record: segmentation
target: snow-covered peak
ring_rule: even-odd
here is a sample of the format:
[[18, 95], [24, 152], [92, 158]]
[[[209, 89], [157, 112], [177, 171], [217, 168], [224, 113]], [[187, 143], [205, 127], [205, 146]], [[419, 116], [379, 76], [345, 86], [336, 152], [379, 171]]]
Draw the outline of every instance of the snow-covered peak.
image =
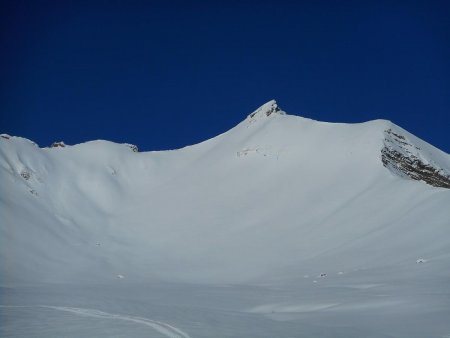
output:
[[283, 115], [286, 113], [282, 111], [275, 100], [270, 100], [270, 101], [264, 104], [257, 109], [248, 116], [249, 119], [257, 119], [263, 117], [267, 117], [275, 113]]
[[[29, 325], [22, 327], [24, 317], [46, 330], [41, 336], [59, 336], [66, 328], [67, 320], [52, 320], [51, 313], [56, 309], [98, 319], [98, 325], [87, 324], [105, 336], [110, 330], [107, 318], [123, 319], [152, 328], [169, 337], [208, 337], [230, 332], [229, 336], [260, 337], [262, 332], [269, 336], [331, 336], [360, 337], [375, 334], [385, 337], [449, 337], [449, 330], [438, 322], [449, 317], [450, 215], [450, 156], [388, 121], [379, 120], [356, 124], [320, 122], [283, 113], [274, 100], [259, 108], [244, 121], [217, 137], [176, 151], [140, 152], [134, 145], [98, 140], [70, 146], [60, 143], [54, 148], [41, 148], [24, 138], [0, 134], [0, 310], [0, 321], [11, 318], [2, 336], [23, 336], [32, 331]], [[188, 329], [191, 335], [163, 323], [126, 315], [130, 313], [155, 313], [160, 316], [176, 314], [171, 320]], [[95, 308], [123, 311], [124, 317], [101, 312]], [[324, 330], [322, 323], [331, 315], [338, 318]], [[141, 334], [127, 326], [125, 336]], [[211, 321], [222, 324], [218, 331], [212, 331]], [[85, 336], [98, 336], [97, 332], [82, 330]], [[356, 318], [367, 327], [353, 327]], [[77, 320], [73, 328], [84, 324]], [[39, 318], [47, 318], [44, 326]]]

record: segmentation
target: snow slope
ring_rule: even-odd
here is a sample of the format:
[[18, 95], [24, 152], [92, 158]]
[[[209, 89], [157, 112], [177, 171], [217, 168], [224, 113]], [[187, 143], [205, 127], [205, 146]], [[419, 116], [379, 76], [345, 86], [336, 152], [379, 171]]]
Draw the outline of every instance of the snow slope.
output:
[[[450, 277], [450, 190], [444, 187], [450, 174], [450, 156], [388, 121], [379, 120], [358, 124], [340, 124], [320, 122], [285, 114], [273, 100], [258, 109], [231, 130], [205, 142], [173, 151], [135, 152], [130, 146], [103, 141], [94, 141], [72, 146], [41, 148], [27, 139], [3, 135], [0, 139], [0, 216], [0, 284], [4, 286], [35, 285], [42, 283], [89, 285], [125, 285], [166, 282], [199, 285], [283, 285], [290, 290], [306, 280], [309, 286], [352, 271], [367, 271], [377, 275], [375, 285], [385, 283], [386, 272], [400, 280], [416, 279], [423, 271], [419, 266], [426, 266], [428, 278], [437, 283]], [[279, 300], [240, 309], [248, 313], [273, 317], [273, 313], [302, 313], [306, 311], [328, 311], [342, 302], [322, 297], [321, 303], [295, 304]], [[450, 303], [440, 299], [440, 314], [450, 314]], [[355, 287], [370, 289], [372, 284], [365, 279]], [[371, 302], [371, 306], [384, 308], [391, 303]], [[445, 287], [443, 295], [450, 296], [450, 287]]]

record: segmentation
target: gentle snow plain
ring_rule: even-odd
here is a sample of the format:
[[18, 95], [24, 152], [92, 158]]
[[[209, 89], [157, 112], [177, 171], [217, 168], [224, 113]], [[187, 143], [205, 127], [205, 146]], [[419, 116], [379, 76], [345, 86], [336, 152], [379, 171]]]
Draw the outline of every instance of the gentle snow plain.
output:
[[435, 187], [397, 175], [382, 165], [381, 154], [387, 129], [395, 130], [418, 149], [417, 157], [450, 173], [450, 156], [435, 148], [388, 121], [380, 120], [351, 125], [319, 122], [274, 111], [275, 101], [270, 101], [231, 130], [208, 141], [173, 151], [135, 153], [129, 146], [102, 141], [55, 148], [41, 148], [25, 138], [0, 137], [0, 337], [273, 337], [450, 337], [450, 189]]

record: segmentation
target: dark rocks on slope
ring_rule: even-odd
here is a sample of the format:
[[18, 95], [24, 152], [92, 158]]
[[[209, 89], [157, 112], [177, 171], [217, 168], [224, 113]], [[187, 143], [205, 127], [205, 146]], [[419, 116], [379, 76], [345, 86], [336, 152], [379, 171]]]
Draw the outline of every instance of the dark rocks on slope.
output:
[[[450, 175], [446, 174], [443, 170], [433, 165], [424, 163], [423, 161], [409, 151], [407, 147], [413, 147], [417, 150], [421, 150], [419, 148], [408, 143], [405, 137], [392, 131], [391, 129], [385, 130], [386, 138], [385, 147], [381, 150], [382, 158], [382, 162], [384, 166], [394, 172], [403, 176], [406, 176], [414, 180], [423, 181], [428, 184], [435, 187], [440, 187], [450, 189]], [[402, 150], [401, 152], [388, 144], [390, 143]]]

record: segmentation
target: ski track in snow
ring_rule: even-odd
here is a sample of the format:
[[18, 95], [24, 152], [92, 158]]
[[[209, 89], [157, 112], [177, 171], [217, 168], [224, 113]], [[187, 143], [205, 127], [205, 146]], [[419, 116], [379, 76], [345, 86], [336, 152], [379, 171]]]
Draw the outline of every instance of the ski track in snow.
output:
[[[46, 308], [61, 311], [69, 312], [77, 315], [82, 316], [106, 319], [115, 319], [132, 322], [148, 326], [152, 328], [158, 332], [170, 338], [191, 338], [188, 334], [175, 327], [163, 322], [152, 320], [147, 318], [130, 316], [125, 316], [116, 314], [112, 314], [94, 309], [90, 309], [70, 307], [54, 306], [39, 305], [35, 307]], [[0, 305], [0, 307], [9, 307], [13, 308], [20, 307], [33, 307], [31, 306], [10, 306]]]

